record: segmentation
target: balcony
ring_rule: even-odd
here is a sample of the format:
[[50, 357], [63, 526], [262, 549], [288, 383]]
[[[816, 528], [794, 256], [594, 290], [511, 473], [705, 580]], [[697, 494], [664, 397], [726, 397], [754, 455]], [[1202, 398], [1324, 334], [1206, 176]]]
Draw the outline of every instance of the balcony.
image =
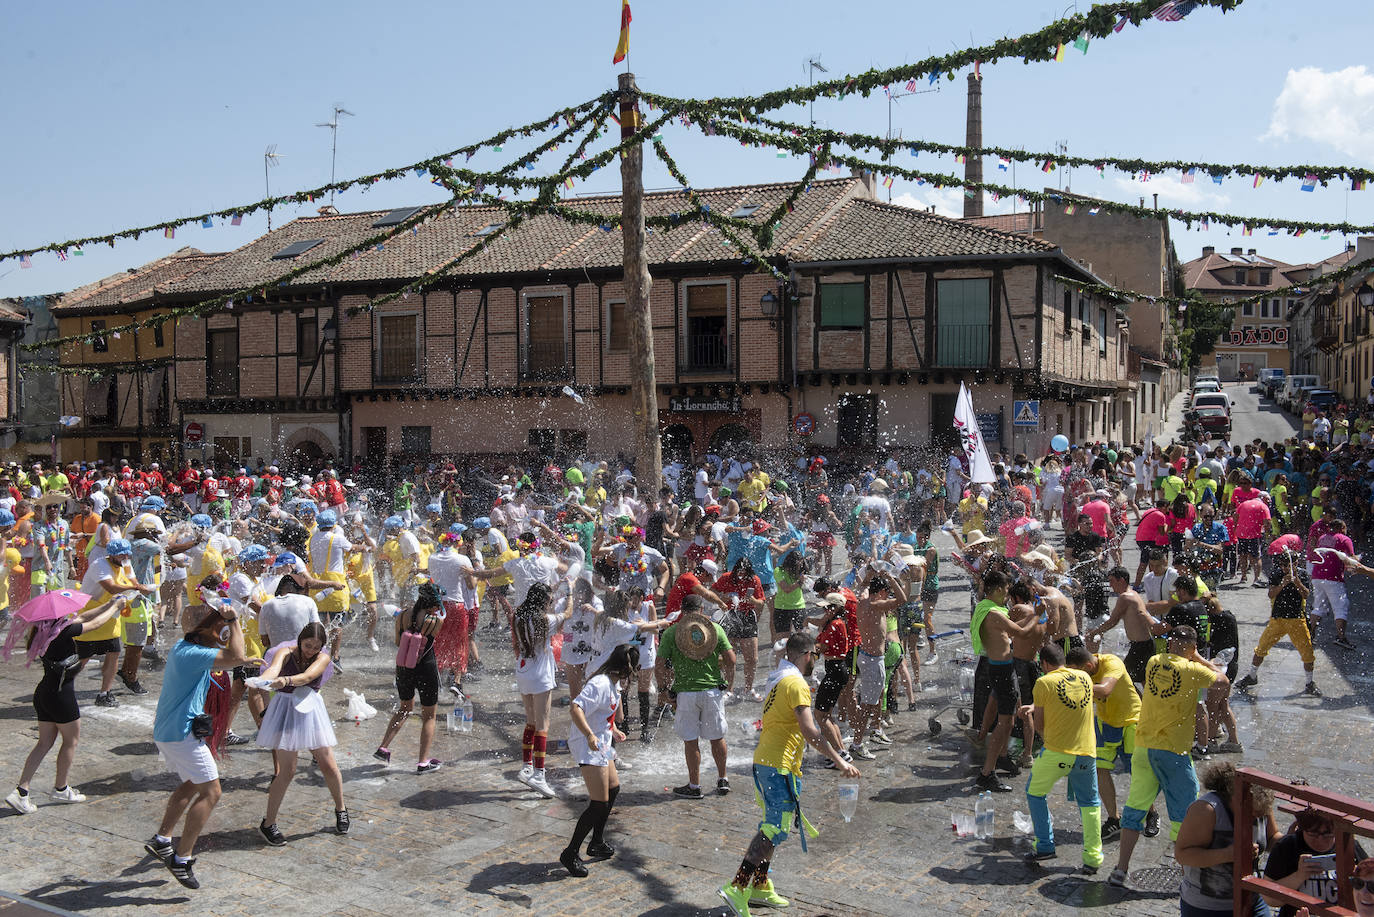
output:
[[936, 327], [935, 342], [935, 366], [943, 368], [989, 368], [991, 329], [988, 324], [942, 324]]
[[688, 334], [684, 336], [682, 364], [679, 371], [683, 374], [721, 374], [733, 371], [728, 342], [721, 334]]
[[522, 381], [531, 382], [567, 382], [572, 380], [573, 369], [567, 357], [567, 348], [565, 342], [532, 342], [526, 345], [525, 352], [524, 368], [521, 374]]
[[1314, 315], [1312, 321], [1312, 337], [1313, 343], [1319, 350], [1329, 353], [1334, 352], [1339, 348], [1341, 335], [1340, 330], [1340, 324], [1337, 318], [1324, 310], [1318, 310]]

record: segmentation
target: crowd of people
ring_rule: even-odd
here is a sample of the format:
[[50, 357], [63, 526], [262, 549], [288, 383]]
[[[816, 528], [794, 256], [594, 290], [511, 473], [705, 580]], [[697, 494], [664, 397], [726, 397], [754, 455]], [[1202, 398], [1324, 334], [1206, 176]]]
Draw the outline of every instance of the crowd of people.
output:
[[[992, 480], [975, 482], [959, 448], [934, 462], [897, 455], [838, 471], [819, 455], [786, 462], [715, 457], [665, 468], [663, 488], [646, 494], [625, 462], [459, 470], [453, 462], [415, 468], [379, 492], [329, 468], [312, 475], [187, 462], [179, 471], [112, 463], [12, 466], [0, 476], [0, 615], [14, 615], [5, 646], [43, 668], [33, 701], [40, 734], [6, 803], [24, 815], [38, 811], [29, 784], [58, 741], [53, 801], [85, 801], [69, 779], [80, 731], [75, 679], [89, 660], [100, 660], [98, 706], [118, 706], [120, 694], [146, 695], [139, 673], [161, 669], [153, 741], [180, 780], [147, 847], [184, 887], [199, 888], [193, 849], [221, 795], [217, 758], [225, 747], [253, 742], [272, 751], [274, 777], [257, 831], [268, 845], [287, 843], [277, 821], [302, 751], [309, 751], [330, 794], [338, 834], [351, 825], [324, 686], [357, 653], [394, 651], [397, 703], [373, 755], [388, 764], [407, 721], [418, 718], [415, 774], [441, 769], [432, 752], [440, 697], [459, 703], [485, 666], [478, 634], [507, 631], [525, 720], [517, 780], [545, 798], [557, 795], [546, 774], [556, 695], [565, 694], [568, 745], [589, 799], [559, 860], [572, 877], [616, 853], [606, 835], [625, 763], [615, 749], [632, 739], [651, 743], [665, 718], [682, 744], [685, 782], [670, 791], [682, 800], [729, 794], [727, 707], [761, 708], [751, 781], [763, 816], [736, 875], [719, 892], [735, 914], [788, 904], [769, 879], [773, 854], [789, 834], [815, 835], [802, 810], [803, 751], [850, 778], [893, 744], [894, 718], [921, 705], [922, 668], [940, 660], [937, 627], [967, 632], [975, 657], [971, 739], [982, 762], [971, 790], [1001, 795], [1024, 769], [1033, 830], [1032, 863], [1057, 856], [1048, 797], [1061, 777], [1081, 815], [1084, 871], [1096, 873], [1111, 842], [1119, 845], [1108, 883], [1126, 887], [1138, 838], [1160, 833], [1159, 793], [1183, 879], [1183, 914], [1230, 913], [1232, 848], [1228, 847], [1234, 757], [1245, 748], [1230, 706], [1232, 692], [1253, 690], [1270, 650], [1285, 640], [1302, 656], [1307, 694], [1319, 698], [1314, 647], [1321, 632], [1335, 651], [1352, 651], [1346, 576], [1374, 574], [1356, 551], [1370, 517], [1374, 443], [1365, 441], [1151, 445], [1083, 444], [1037, 457], [994, 455]], [[1330, 815], [1310, 810], [1284, 835], [1269, 816], [1265, 875], [1323, 900], [1336, 901]], [[1243, 673], [1239, 631], [1222, 589], [1266, 588], [1273, 614]], [[941, 563], [958, 567], [967, 583], [968, 612], [939, 609]], [[1374, 861], [1363, 861], [1352, 880], [1364, 913], [1374, 913]], [[1113, 782], [1119, 760], [1130, 775], [1123, 802]], [[704, 739], [715, 780], [701, 774]], [[1126, 566], [1129, 535], [1140, 563]]]

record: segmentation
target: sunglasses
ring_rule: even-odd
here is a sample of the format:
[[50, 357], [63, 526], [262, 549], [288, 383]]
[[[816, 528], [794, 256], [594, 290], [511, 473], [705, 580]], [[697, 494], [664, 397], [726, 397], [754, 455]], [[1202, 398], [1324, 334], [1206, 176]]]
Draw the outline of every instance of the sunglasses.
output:
[[1349, 881], [1352, 889], [1355, 891], [1367, 891], [1374, 892], [1374, 878], [1369, 878], [1351, 877]]

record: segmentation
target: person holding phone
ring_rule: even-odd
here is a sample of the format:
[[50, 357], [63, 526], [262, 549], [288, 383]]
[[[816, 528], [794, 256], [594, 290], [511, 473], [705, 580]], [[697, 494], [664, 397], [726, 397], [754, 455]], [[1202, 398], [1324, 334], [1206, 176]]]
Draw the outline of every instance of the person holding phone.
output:
[[[1329, 816], [1310, 807], [1299, 813], [1289, 833], [1275, 844], [1266, 864], [1264, 872], [1265, 877], [1289, 888], [1333, 904], [1338, 903], [1338, 883], [1334, 855], [1336, 838], [1334, 822]], [[1278, 917], [1295, 917], [1296, 909], [1288, 904], [1279, 908]], [[1357, 862], [1365, 861], [1369, 855], [1357, 841], [1355, 845], [1355, 858]]]

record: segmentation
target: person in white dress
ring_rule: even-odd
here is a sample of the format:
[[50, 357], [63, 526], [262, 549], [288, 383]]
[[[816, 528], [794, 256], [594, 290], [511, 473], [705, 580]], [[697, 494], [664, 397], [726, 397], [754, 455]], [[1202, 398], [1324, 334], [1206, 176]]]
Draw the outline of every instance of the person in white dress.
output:
[[558, 600], [556, 611], [563, 614], [565, 618], [563, 647], [561, 657], [569, 686], [569, 697], [577, 697], [585, 680], [585, 666], [593, 657], [596, 647], [593, 637], [593, 625], [596, 618], [603, 610], [602, 600], [596, 596], [592, 586], [592, 570], [584, 570], [573, 584], [569, 593]]
[[350, 818], [343, 798], [342, 775], [331, 750], [337, 741], [325, 703], [318, 691], [331, 668], [331, 658], [325, 650], [327, 631], [321, 623], [311, 622], [300, 631], [294, 647], [280, 646], [261, 676], [275, 692], [264, 715], [258, 736], [258, 745], [273, 749], [275, 776], [269, 788], [266, 813], [257, 830], [271, 846], [283, 846], [287, 841], [275, 824], [281, 804], [294, 777], [299, 750], [311, 750], [333, 799], [337, 833], [348, 834]]
[[526, 718], [522, 739], [522, 767], [517, 779], [546, 798], [553, 798], [556, 794], [546, 781], [545, 762], [552, 691], [556, 683], [556, 665], [550, 636], [563, 624], [564, 615], [548, 613], [553, 590], [541, 581], [530, 584], [524, 600], [516, 610], [513, 620], [516, 656], [516, 678]]
[[623, 685], [640, 669], [638, 647], [621, 645], [617, 647], [586, 683], [573, 701], [570, 710], [572, 725], [568, 742], [570, 754], [578, 764], [587, 788], [589, 799], [588, 806], [579, 817], [569, 844], [560, 855], [560, 861], [573, 877], [584, 877], [588, 874], [581, 857], [582, 844], [589, 834], [591, 838], [586, 850], [589, 857], [603, 859], [613, 856], [616, 850], [604, 840], [604, 830], [620, 787], [613, 742], [626, 739], [615, 724]]

